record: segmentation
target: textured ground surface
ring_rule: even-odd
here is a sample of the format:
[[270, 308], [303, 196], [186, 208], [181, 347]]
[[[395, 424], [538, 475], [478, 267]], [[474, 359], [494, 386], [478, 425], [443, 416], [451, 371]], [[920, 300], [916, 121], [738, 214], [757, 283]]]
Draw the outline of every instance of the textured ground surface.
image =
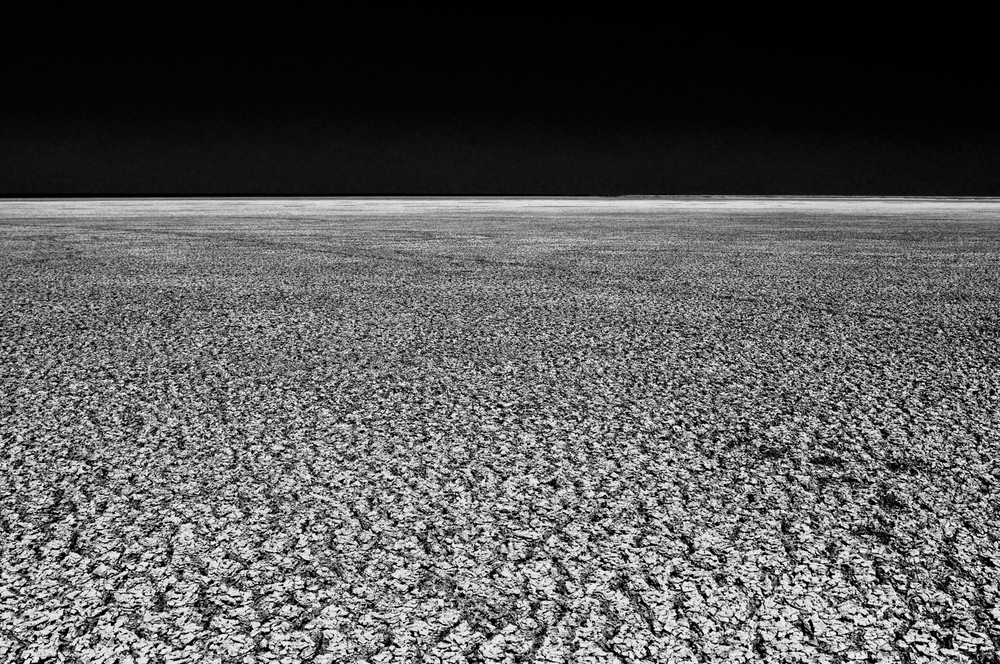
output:
[[7, 202], [0, 208], [0, 661], [212, 662], [295, 661], [662, 662], [996, 662], [1000, 636], [1000, 204], [767, 201], [497, 202]]

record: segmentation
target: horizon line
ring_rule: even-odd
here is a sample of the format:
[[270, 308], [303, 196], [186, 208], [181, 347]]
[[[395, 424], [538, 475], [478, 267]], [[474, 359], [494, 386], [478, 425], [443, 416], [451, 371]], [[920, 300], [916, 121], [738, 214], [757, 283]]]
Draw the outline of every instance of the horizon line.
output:
[[477, 199], [546, 200], [592, 199], [611, 200], [678, 200], [701, 199], [785, 199], [884, 200], [888, 199], [905, 200], [1000, 200], [1000, 196], [978, 195], [853, 194], [623, 194], [619, 195], [585, 194], [538, 195], [522, 194], [279, 194], [204, 194], [200, 193], [182, 194], [89, 194], [58, 194], [0, 195], [0, 202], [9, 201], [91, 200], [95, 199], [114, 200], [149, 200], [172, 199], [202, 200], [209, 199], [293, 199], [316, 200], [398, 199]]

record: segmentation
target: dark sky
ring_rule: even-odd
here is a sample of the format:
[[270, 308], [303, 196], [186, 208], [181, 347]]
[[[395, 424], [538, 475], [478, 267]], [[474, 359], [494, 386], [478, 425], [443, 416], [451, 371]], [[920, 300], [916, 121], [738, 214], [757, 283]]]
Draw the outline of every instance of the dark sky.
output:
[[793, 195], [1000, 195], [1000, 135], [993, 93], [996, 55], [961, 39], [929, 39], [927, 34], [892, 36], [885, 27], [822, 38], [808, 31], [747, 34], [708, 30], [691, 39], [683, 24], [651, 27], [634, 33], [557, 35], [551, 31], [505, 30], [488, 36], [475, 30], [410, 34], [409, 38], [350, 38], [351, 27], [239, 38], [215, 33], [43, 36], [5, 47], [0, 114], [0, 195], [570, 195], [786, 194]]

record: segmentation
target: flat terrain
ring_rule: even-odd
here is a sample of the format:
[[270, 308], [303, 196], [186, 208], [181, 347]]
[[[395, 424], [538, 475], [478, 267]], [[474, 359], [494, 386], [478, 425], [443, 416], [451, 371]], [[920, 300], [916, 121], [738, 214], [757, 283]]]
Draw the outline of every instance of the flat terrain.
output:
[[1000, 201], [783, 199], [599, 200], [356, 200], [1, 201], [0, 215], [0, 661], [112, 662], [636, 662], [997, 662], [1000, 639]]

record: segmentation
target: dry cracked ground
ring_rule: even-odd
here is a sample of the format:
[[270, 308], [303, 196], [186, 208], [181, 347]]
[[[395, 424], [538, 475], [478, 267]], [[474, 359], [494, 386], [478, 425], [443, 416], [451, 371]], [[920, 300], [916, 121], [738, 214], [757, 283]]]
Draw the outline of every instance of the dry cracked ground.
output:
[[5, 201], [0, 209], [0, 662], [157, 662], [997, 662], [1000, 627], [1000, 201], [761, 200], [433, 200]]

